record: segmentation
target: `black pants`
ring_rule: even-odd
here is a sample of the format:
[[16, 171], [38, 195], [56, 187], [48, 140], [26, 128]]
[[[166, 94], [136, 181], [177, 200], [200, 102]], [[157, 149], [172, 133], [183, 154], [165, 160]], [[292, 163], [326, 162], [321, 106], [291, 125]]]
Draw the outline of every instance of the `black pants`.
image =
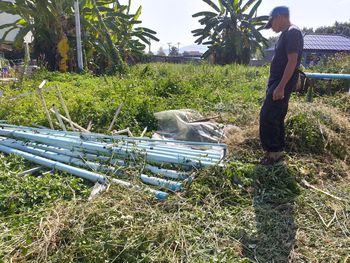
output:
[[260, 114], [260, 138], [262, 147], [265, 151], [272, 152], [278, 152], [283, 151], [285, 144], [285, 135], [284, 120], [288, 110], [288, 105], [290, 97], [292, 91], [293, 83], [288, 83], [285, 88], [284, 100], [273, 101], [273, 92], [279, 83], [274, 83], [268, 87], [266, 91], [266, 95]]

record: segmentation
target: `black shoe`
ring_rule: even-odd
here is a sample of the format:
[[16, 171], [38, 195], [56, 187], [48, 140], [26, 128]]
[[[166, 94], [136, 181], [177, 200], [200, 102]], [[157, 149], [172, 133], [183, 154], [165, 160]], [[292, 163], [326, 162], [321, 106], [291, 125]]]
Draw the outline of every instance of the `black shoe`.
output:
[[267, 152], [264, 157], [260, 160], [260, 164], [263, 165], [282, 165], [283, 163], [283, 152]]

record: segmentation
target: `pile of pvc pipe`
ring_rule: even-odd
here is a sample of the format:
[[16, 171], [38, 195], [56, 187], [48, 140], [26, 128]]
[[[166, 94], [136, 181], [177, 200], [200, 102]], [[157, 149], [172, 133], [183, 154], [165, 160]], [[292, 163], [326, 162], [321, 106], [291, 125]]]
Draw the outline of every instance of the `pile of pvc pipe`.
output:
[[[63, 171], [88, 180], [102, 184], [113, 182], [131, 188], [141, 189], [152, 192], [159, 199], [166, 199], [169, 191], [181, 191], [184, 183], [192, 180], [190, 173], [191, 169], [221, 164], [226, 154], [227, 145], [223, 144], [218, 144], [182, 141], [167, 141], [144, 138], [120, 136], [110, 136], [101, 134], [60, 131], [43, 128], [36, 128], [12, 125], [0, 122], [0, 152], [19, 155], [30, 161], [51, 169]], [[135, 167], [142, 164], [143, 170], [148, 171], [148, 175], [144, 174], [139, 175], [140, 181], [148, 185], [137, 185], [125, 180], [117, 179], [123, 169], [120, 167]], [[173, 168], [165, 170], [164, 165]]]

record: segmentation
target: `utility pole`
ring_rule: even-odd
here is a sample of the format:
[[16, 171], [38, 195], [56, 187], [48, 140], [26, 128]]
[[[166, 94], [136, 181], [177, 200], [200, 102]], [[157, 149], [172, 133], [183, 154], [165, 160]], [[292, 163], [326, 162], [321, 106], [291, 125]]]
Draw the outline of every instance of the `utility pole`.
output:
[[171, 49], [171, 44], [173, 43], [169, 42], [167, 43], [169, 47], [168, 56], [169, 56]]
[[179, 45], [182, 43], [179, 42], [177, 43], [178, 47], [178, 51], [177, 49], [178, 53], [178, 56], [180, 56]]
[[81, 33], [80, 17], [79, 6], [79, 2], [78, 0], [74, 0], [75, 19], [76, 32], [77, 50], [77, 58], [79, 72], [83, 70], [83, 59], [82, 52]]
[[150, 55], [151, 51], [151, 39], [149, 37], [148, 41], [149, 39], [149, 52], [148, 52]]

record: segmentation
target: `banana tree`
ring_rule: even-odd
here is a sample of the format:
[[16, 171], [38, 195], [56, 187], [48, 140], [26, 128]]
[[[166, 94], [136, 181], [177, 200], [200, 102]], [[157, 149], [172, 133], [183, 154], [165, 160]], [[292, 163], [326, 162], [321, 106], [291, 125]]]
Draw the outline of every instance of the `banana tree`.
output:
[[221, 64], [237, 63], [242, 64], [248, 64], [252, 53], [261, 48], [265, 45], [267, 40], [262, 36], [260, 32], [268, 20], [268, 16], [257, 16], [256, 12], [262, 1], [263, 0], [218, 0], [217, 4], [210, 0], [202, 0], [206, 3], [214, 10], [210, 11], [204, 11], [194, 14], [193, 17], [199, 17], [199, 23], [204, 27], [192, 31], [193, 35], [198, 38], [194, 41], [198, 44], [208, 45], [208, 49], [203, 55], [206, 59], [210, 56], [214, 59], [214, 63]]
[[[130, 10], [131, 0], [125, 5], [121, 5], [118, 0], [79, 0], [81, 11], [81, 19], [83, 35], [83, 42], [85, 58], [90, 62], [86, 65], [97, 65], [99, 72], [103, 72], [108, 71], [112, 73], [119, 72], [124, 72], [126, 68], [125, 61], [141, 53], [149, 42], [149, 39], [158, 40], [155, 36], [156, 32], [146, 28], [141, 27], [135, 28], [135, 24], [140, 24], [139, 18], [142, 9], [140, 6], [135, 14], [130, 14]], [[4, 41], [9, 32], [15, 30], [19, 30], [14, 43], [19, 46], [23, 43], [23, 38], [30, 30], [33, 34], [34, 38], [34, 56], [39, 57], [43, 57], [47, 63], [49, 68], [53, 70], [58, 68], [67, 69], [67, 62], [71, 69], [75, 64], [75, 26], [73, 8], [73, 0], [14, 0], [13, 3], [5, 1], [0, 2], [0, 11], [19, 16], [21, 18], [14, 22], [2, 25], [0, 29], [5, 28], [6, 30], [1, 41]]]
[[124, 73], [126, 69], [126, 65], [122, 59], [120, 53], [114, 43], [113, 37], [110, 28], [108, 28], [105, 22], [105, 17], [108, 15], [117, 15], [112, 8], [109, 7], [111, 1], [101, 1], [97, 2], [94, 0], [86, 1], [83, 9], [84, 15], [85, 20], [83, 24], [87, 26], [88, 30], [92, 31], [92, 34], [88, 35], [90, 38], [90, 43], [97, 48], [97, 50], [111, 63], [109, 63], [112, 73], [121, 72], [119, 73]]
[[[150, 29], [143, 27], [135, 27], [135, 25], [142, 23], [139, 19], [142, 11], [142, 6], [139, 6], [135, 14], [131, 16], [127, 23], [121, 24], [121, 37], [118, 45], [123, 52], [124, 59], [128, 61], [130, 60], [134, 60], [135, 56], [141, 55], [146, 47], [146, 45], [150, 45], [150, 40], [159, 41], [159, 40], [156, 36], [156, 32]], [[130, 7], [133, 0], [129, 0], [127, 7], [125, 10], [125, 15], [130, 17]]]
[[[88, 36], [85, 42], [89, 47], [93, 47], [99, 54], [97, 61], [95, 56], [93, 63], [101, 64], [103, 58], [108, 58], [108, 54], [116, 54], [113, 50], [118, 51], [119, 56], [117, 60], [119, 64], [122, 64], [121, 59], [125, 62], [130, 62], [136, 57], [142, 54], [145, 48], [145, 44], [149, 44], [150, 39], [157, 41], [160, 41], [155, 36], [156, 32], [147, 28], [141, 27], [135, 28], [135, 25], [140, 24], [139, 18], [142, 10], [141, 5], [137, 10], [135, 14], [130, 13], [131, 0], [129, 0], [128, 5], [122, 5], [117, 1], [90, 1], [86, 1], [83, 10], [84, 22]], [[89, 55], [97, 53], [90, 50]]]
[[19, 30], [14, 40], [14, 45], [18, 47], [23, 44], [23, 38], [30, 30], [33, 34], [34, 38], [34, 45], [33, 49], [35, 57], [40, 55], [44, 57], [50, 69], [56, 69], [59, 64], [63, 65], [62, 69], [66, 69], [66, 61], [61, 61], [68, 58], [69, 45], [67, 41], [67, 35], [74, 26], [70, 18], [72, 16], [71, 1], [65, 0], [48, 1], [48, 0], [16, 0], [12, 2], [4, 1], [0, 2], [0, 11], [21, 17], [12, 23], [8, 23], [0, 26], [0, 29], [6, 29], [1, 40], [4, 41], [9, 33], [14, 30]]

